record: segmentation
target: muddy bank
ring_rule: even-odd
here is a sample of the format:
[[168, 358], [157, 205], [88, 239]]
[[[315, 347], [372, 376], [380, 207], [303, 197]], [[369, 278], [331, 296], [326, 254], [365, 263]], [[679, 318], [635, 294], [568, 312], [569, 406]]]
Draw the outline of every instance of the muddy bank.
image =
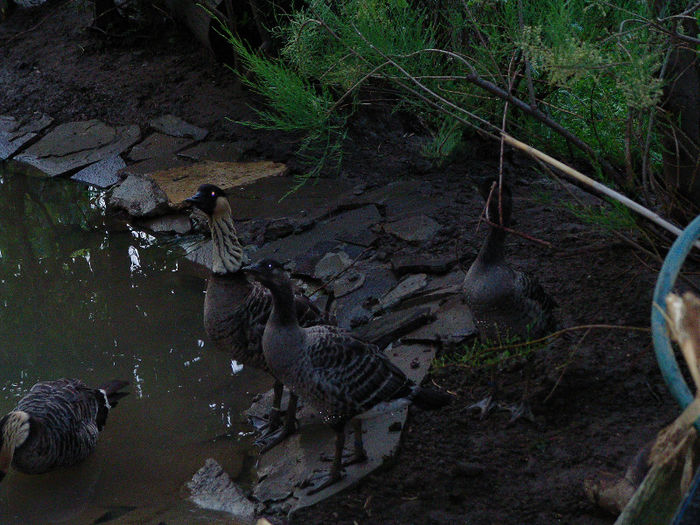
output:
[[[470, 417], [466, 408], [484, 396], [491, 378], [490, 370], [459, 364], [435, 369], [428, 380], [456, 394], [455, 404], [439, 413], [410, 409], [398, 456], [358, 485], [296, 515], [295, 523], [533, 523], [606, 524], [614, 521], [585, 498], [582, 480], [598, 470], [623, 471], [637, 450], [677, 414], [676, 406], [664, 386], [653, 357], [648, 333], [621, 329], [579, 330], [538, 352], [533, 380], [537, 391], [533, 399], [536, 424], [506, 425], [510, 414], [498, 412], [485, 421]], [[290, 170], [285, 183], [298, 171], [294, 138], [251, 131], [226, 119], [249, 119], [255, 99], [240, 89], [235, 79], [178, 29], [158, 40], [120, 45], [102, 40], [83, 30], [89, 21], [86, 14], [51, 3], [54, 14], [32, 31], [38, 13], [18, 12], [0, 26], [4, 56], [0, 64], [0, 114], [21, 118], [38, 112], [53, 117], [56, 124], [97, 119], [112, 127], [137, 125], [145, 140], [151, 120], [170, 113], [210, 132], [205, 139], [243, 145], [239, 160], [284, 162]], [[393, 281], [377, 298], [381, 299], [402, 279], [423, 273], [431, 283], [452, 274], [457, 280], [476, 254], [484, 233], [476, 227], [483, 204], [464, 175], [496, 172], [496, 149], [474, 142], [453, 162], [437, 168], [420, 156], [421, 129], [393, 115], [361, 115], [354, 121], [342, 172], [321, 181], [341, 185], [357, 201], [365, 200], [352, 217], [364, 226], [345, 231], [335, 245], [301, 251], [309, 257], [295, 262], [305, 271], [313, 270], [319, 259], [342, 243], [352, 246], [351, 260], [371, 245], [361, 259], [383, 268], [382, 277]], [[573, 216], [555, 203], [569, 199], [564, 188], [540, 178], [526, 161], [508, 165], [506, 175], [514, 187], [516, 228], [553, 244], [549, 251], [515, 236], [508, 239], [508, 257], [517, 268], [535, 273], [559, 305], [557, 315], [562, 326], [594, 324], [647, 327], [658, 263]], [[259, 217], [240, 200], [243, 213], [237, 225], [247, 244], [295, 257], [292, 247], [320, 225], [340, 232], [331, 215], [313, 216], [313, 228], [308, 229], [309, 205], [297, 198], [272, 207], [278, 188], [265, 194], [250, 192], [270, 204], [270, 211]], [[524, 378], [522, 362], [507, 362], [498, 370], [506, 400], [517, 400]], [[348, 324], [370, 319], [373, 304], [350, 303], [352, 292], [338, 298], [338, 311]], [[414, 185], [412, 193], [391, 199], [395, 182]], [[364, 271], [365, 280], [357, 290], [370, 289], [377, 270]], [[455, 346], [439, 342], [438, 355], [450, 355]], [[5, 46], [4, 38], [27, 31]], [[419, 227], [430, 234], [410, 238]], [[422, 217], [407, 230], [408, 217]]]

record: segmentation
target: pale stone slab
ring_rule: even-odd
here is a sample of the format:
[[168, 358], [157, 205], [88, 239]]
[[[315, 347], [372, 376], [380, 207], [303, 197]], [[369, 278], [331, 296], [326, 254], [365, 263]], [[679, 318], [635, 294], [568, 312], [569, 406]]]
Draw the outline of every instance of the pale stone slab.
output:
[[287, 170], [286, 165], [270, 161], [246, 162], [224, 162], [206, 161], [190, 165], [154, 172], [149, 175], [167, 196], [169, 203], [174, 207], [182, 207], [186, 198], [190, 197], [195, 194], [200, 184], [207, 183], [215, 184], [226, 191], [236, 187], [246, 185], [264, 178], [283, 175]]
[[165, 134], [177, 137], [189, 137], [198, 141], [202, 140], [208, 135], [208, 130], [195, 126], [174, 115], [169, 114], [152, 119], [149, 124], [152, 128]]
[[107, 188], [119, 182], [119, 171], [126, 167], [126, 164], [118, 154], [95, 163], [81, 170], [72, 176], [71, 179], [89, 184], [101, 188]]
[[253, 503], [247, 498], [243, 492], [231, 479], [218, 462], [212, 458], [208, 458], [203, 466], [186, 485], [191, 492], [190, 499], [196, 504], [204, 509], [213, 510], [229, 513], [237, 519], [237, 523], [246, 524], [251, 524], [255, 522], [255, 508]]

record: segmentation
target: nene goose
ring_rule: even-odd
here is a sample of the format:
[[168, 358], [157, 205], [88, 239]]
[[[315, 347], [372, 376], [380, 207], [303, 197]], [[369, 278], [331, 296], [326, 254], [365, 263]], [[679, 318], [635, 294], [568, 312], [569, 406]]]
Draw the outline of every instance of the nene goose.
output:
[[53, 381], [45, 381], [35, 384], [18, 403], [15, 409], [0, 419], [0, 481], [4, 478], [11, 465], [20, 472], [31, 474], [40, 474], [58, 467], [73, 465], [85, 459], [95, 448], [99, 433], [105, 425], [109, 410], [116, 405], [118, 400], [128, 393], [120, 392], [129, 382], [114, 380], [98, 388], [89, 388], [79, 379], [60, 379]]
[[[272, 305], [272, 299], [266, 288], [254, 282], [249, 282], [241, 268], [247, 260], [237, 236], [232, 216], [232, 210], [223, 190], [211, 184], [203, 184], [198, 189], [197, 193], [186, 200], [205, 213], [209, 222], [213, 243], [212, 271], [208, 283], [204, 305], [204, 324], [206, 333], [217, 349], [227, 352], [239, 363], [270, 372], [264, 359], [261, 347], [261, 339]], [[283, 383], [275, 378], [273, 404], [265, 436], [257, 442], [265, 452], [295, 431], [296, 421], [295, 416], [297, 401], [296, 395], [290, 395], [285, 424], [281, 429], [280, 405], [283, 392]], [[294, 305], [303, 324], [310, 324], [324, 319], [321, 313], [310, 300], [298, 293], [294, 298]]]
[[[485, 215], [490, 227], [485, 241], [465, 277], [463, 284], [464, 297], [471, 311], [482, 342], [491, 343], [517, 338], [523, 341], [537, 339], [555, 330], [556, 325], [552, 311], [556, 305], [535, 278], [512, 268], [505, 259], [504, 252], [505, 227], [509, 227], [512, 207], [512, 197], [509, 187], [502, 183], [500, 192], [495, 180], [480, 180], [477, 188], [487, 203]], [[531, 362], [528, 358], [526, 365], [526, 380], [521, 403], [506, 407], [513, 415], [511, 423], [522, 417], [533, 419], [528, 400], [529, 379], [531, 370]], [[487, 415], [494, 406], [492, 394], [473, 406], [481, 411], [482, 417]]]
[[[375, 346], [359, 340], [335, 326], [319, 325], [305, 328], [300, 326], [295, 307], [291, 281], [281, 265], [274, 260], [266, 259], [244, 269], [271, 291], [274, 304], [263, 334], [262, 345], [264, 356], [273, 374], [322, 414], [324, 421], [332, 428], [336, 435], [334, 460], [327, 480], [310, 490], [309, 494], [316, 493], [341, 479], [342, 458], [345, 438], [344, 425], [356, 416], [384, 404], [396, 400], [400, 403], [413, 401], [426, 408], [438, 408], [449, 402], [450, 395], [417, 386]], [[354, 455], [345, 465], [363, 461], [367, 458], [362, 441], [361, 419], [354, 419]]]

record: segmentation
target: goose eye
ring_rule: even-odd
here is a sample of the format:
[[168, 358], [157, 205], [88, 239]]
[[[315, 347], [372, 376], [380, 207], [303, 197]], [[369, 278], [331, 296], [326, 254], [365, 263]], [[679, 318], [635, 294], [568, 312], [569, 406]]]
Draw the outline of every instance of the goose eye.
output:
[[211, 194], [212, 197], [215, 197], [216, 195], [215, 191], [214, 193], [213, 191]]

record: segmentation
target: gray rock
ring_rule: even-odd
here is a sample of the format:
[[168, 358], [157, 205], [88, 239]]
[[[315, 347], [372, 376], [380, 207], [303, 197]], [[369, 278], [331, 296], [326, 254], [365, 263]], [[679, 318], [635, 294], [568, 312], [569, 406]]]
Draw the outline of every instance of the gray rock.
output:
[[342, 251], [331, 253], [327, 253], [316, 265], [314, 271], [314, 277], [321, 280], [326, 281], [340, 272], [349, 267], [352, 262], [349, 256]]
[[191, 222], [187, 216], [180, 214], [170, 214], [146, 220], [142, 223], [146, 228], [154, 232], [172, 232], [181, 234], [188, 233], [192, 228]]
[[407, 255], [398, 255], [391, 258], [391, 263], [393, 270], [397, 276], [413, 273], [446, 274], [457, 262], [456, 256], [426, 256], [419, 254], [411, 254]]
[[218, 463], [213, 458], [208, 458], [202, 468], [194, 474], [193, 478], [186, 484], [191, 493], [190, 499], [199, 506], [205, 509], [226, 512], [234, 516], [244, 523], [254, 523], [255, 515], [255, 506], [245, 495]]
[[336, 307], [336, 316], [338, 325], [349, 330], [353, 318], [358, 318], [353, 322], [358, 322], [363, 310], [368, 310], [373, 305], [378, 303], [379, 298], [388, 292], [396, 284], [396, 279], [389, 269], [372, 261], [359, 261], [352, 269], [365, 274], [366, 278], [363, 286], [351, 293], [337, 299], [335, 303]]
[[353, 332], [361, 339], [372, 342], [382, 348], [406, 334], [411, 332], [426, 324], [434, 318], [430, 307], [426, 306], [421, 306], [395, 312], [388, 313], [380, 317], [375, 318], [366, 325]]
[[78, 168], [118, 155], [140, 139], [140, 131], [137, 125], [114, 127], [109, 126], [98, 120], [74, 122], [59, 125], [23, 153], [15, 157], [16, 160], [32, 165], [50, 176], [61, 175]]
[[404, 337], [404, 341], [413, 341], [425, 343], [431, 342], [454, 346], [463, 343], [468, 339], [476, 336], [477, 332], [471, 312], [459, 296], [446, 300], [435, 312], [435, 321], [408, 334]]
[[167, 156], [176, 152], [192, 144], [194, 140], [184, 137], [176, 137], [156, 132], [150, 135], [132, 148], [128, 156], [129, 160], [138, 161]]
[[89, 184], [101, 188], [107, 188], [119, 182], [120, 178], [119, 173], [127, 165], [119, 155], [115, 156], [99, 161], [81, 170], [72, 176], [71, 179]]
[[384, 226], [384, 230], [398, 238], [408, 242], [417, 243], [428, 241], [440, 230], [440, 224], [423, 214], [403, 218], [402, 219], [389, 223]]
[[190, 124], [176, 116], [170, 114], [152, 119], [149, 124], [152, 128], [165, 134], [177, 137], [189, 137], [198, 141], [202, 140], [208, 135], [208, 130]]
[[112, 208], [125, 210], [130, 215], [134, 217], [144, 217], [153, 216], [165, 212], [168, 208], [168, 202], [167, 197], [163, 191], [149, 178], [135, 175], [130, 175], [120, 184], [116, 187], [109, 198], [108, 206]]
[[427, 286], [427, 275], [423, 273], [408, 276], [401, 281], [390, 291], [380, 299], [377, 309], [390, 309], [398, 304], [402, 301], [414, 295], [419, 291]]
[[202, 161], [207, 160], [225, 162], [235, 162], [240, 160], [244, 153], [250, 149], [256, 143], [250, 139], [245, 141], [233, 142], [214, 141], [201, 143], [178, 153], [179, 156], [196, 161]]
[[295, 222], [288, 218], [282, 218], [278, 219], [275, 219], [271, 221], [266, 225], [264, 235], [264, 240], [268, 242], [291, 235], [295, 231], [296, 227]]
[[38, 133], [50, 125], [53, 121], [52, 117], [42, 114], [36, 114], [29, 120], [25, 122], [20, 122], [10, 116], [0, 116], [0, 160], [6, 160], [39, 135]]
[[335, 298], [339, 298], [349, 294], [360, 288], [364, 283], [366, 279], [365, 274], [351, 269], [344, 273], [332, 282], [332, 287]]

